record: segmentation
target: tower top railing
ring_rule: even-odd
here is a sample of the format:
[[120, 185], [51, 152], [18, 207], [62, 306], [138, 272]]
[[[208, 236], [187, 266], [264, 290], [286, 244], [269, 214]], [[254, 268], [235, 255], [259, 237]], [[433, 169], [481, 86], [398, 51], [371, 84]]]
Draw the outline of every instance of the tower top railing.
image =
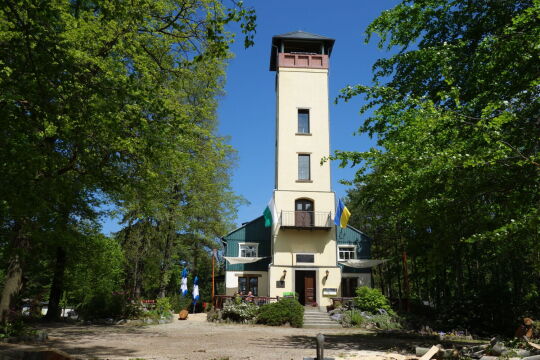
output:
[[278, 53], [278, 67], [299, 68], [326, 69], [328, 69], [328, 55], [321, 54], [299, 53]]

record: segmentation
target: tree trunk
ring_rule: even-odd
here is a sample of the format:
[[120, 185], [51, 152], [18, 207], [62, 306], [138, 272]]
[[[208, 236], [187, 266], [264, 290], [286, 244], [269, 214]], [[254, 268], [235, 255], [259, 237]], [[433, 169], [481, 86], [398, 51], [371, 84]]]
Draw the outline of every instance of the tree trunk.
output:
[[51, 286], [49, 300], [48, 309], [47, 313], [45, 317], [48, 320], [55, 320], [60, 318], [61, 312], [60, 302], [61, 298], [64, 288], [64, 276], [66, 265], [66, 253], [64, 249], [59, 245], [57, 248], [55, 269]]
[[160, 271], [160, 278], [158, 298], [164, 298], [166, 295], [166, 288], [168, 284], [167, 277], [167, 273], [170, 268], [170, 261], [172, 249], [173, 242], [172, 238], [175, 234], [173, 232], [172, 224], [169, 224], [169, 231], [167, 232], [163, 255], [162, 264]]
[[23, 233], [22, 227], [18, 226], [15, 236], [11, 239], [11, 254], [8, 261], [8, 267], [0, 301], [0, 322], [5, 323], [9, 318], [10, 310], [13, 304], [13, 301], [19, 293], [22, 287], [23, 264], [24, 262], [23, 253], [29, 250], [29, 239], [26, 234]]

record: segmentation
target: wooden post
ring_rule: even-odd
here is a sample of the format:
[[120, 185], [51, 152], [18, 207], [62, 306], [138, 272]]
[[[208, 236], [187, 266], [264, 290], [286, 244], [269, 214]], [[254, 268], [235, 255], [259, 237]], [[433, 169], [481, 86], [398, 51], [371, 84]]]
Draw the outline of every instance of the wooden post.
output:
[[316, 336], [317, 350], [317, 355], [316, 359], [319, 360], [324, 360], [324, 335], [320, 333]]
[[215, 275], [214, 268], [215, 260], [217, 249], [213, 249], [212, 252], [212, 295], [212, 303], [214, 303], [215, 289]]

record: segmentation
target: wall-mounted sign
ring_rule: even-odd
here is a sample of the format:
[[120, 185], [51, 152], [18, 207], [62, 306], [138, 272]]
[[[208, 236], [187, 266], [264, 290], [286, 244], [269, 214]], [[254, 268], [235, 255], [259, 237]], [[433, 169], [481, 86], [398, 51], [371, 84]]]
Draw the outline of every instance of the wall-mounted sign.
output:
[[323, 296], [336, 296], [337, 294], [337, 288], [323, 288]]
[[296, 254], [296, 262], [299, 263], [314, 263], [314, 254]]

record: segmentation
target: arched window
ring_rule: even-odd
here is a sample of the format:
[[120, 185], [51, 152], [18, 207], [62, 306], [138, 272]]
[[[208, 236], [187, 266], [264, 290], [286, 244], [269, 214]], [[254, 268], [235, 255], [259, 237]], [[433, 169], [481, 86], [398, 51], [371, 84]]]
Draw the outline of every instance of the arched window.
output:
[[306, 199], [296, 199], [295, 202], [295, 226], [300, 227], [314, 227], [314, 204], [312, 200]]

